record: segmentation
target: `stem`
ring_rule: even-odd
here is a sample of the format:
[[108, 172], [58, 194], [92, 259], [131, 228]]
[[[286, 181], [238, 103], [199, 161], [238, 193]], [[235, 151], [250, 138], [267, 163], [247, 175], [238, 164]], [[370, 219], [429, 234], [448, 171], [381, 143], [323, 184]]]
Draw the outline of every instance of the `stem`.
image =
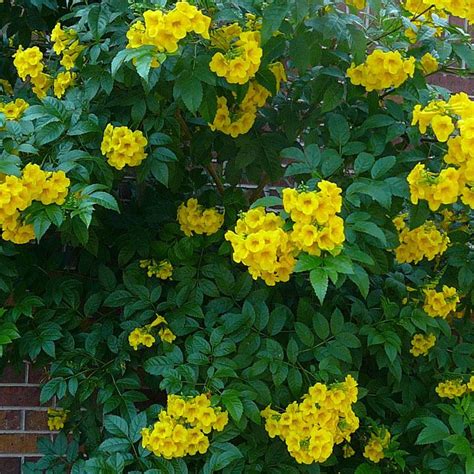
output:
[[[401, 29], [404, 26], [401, 24], [395, 28], [386, 32], [378, 37], [374, 39], [369, 41], [369, 44], [372, 44], [396, 32]], [[435, 5], [430, 6], [420, 13], [414, 16], [411, 20], [413, 22], [415, 21], [429, 11], [434, 8]]]
[[254, 190], [249, 199], [250, 203], [252, 203], [258, 199], [267, 184], [269, 183], [270, 179], [266, 173], [264, 173], [260, 182], [257, 188]]
[[205, 165], [205, 168], [213, 179], [214, 181], [219, 194], [223, 195], [225, 190], [222, 181], [212, 163], [208, 163], [210, 164]]

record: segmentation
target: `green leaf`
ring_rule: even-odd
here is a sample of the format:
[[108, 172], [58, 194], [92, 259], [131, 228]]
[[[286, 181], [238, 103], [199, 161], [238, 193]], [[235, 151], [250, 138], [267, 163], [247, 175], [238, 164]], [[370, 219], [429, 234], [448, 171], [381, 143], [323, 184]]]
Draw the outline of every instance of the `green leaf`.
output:
[[300, 396], [302, 388], [303, 383], [303, 379], [301, 373], [298, 369], [294, 367], [290, 367], [287, 378], [288, 385], [292, 394], [296, 397]]
[[152, 53], [148, 52], [141, 55], [136, 58], [136, 62], [135, 64], [137, 72], [144, 81], [148, 82], [149, 75], [151, 67], [151, 63], [153, 59]]
[[325, 340], [329, 337], [330, 331], [329, 324], [326, 318], [320, 313], [316, 313], [316, 314], [313, 319], [313, 328], [316, 334], [321, 340]]
[[47, 231], [51, 225], [51, 221], [44, 214], [40, 214], [35, 217], [33, 221], [33, 225], [36, 238], [39, 242], [44, 235]]
[[332, 334], [335, 335], [339, 334], [344, 328], [344, 318], [340, 310], [336, 309], [333, 313], [331, 317], [330, 323], [331, 331]]
[[187, 74], [183, 74], [176, 80], [174, 88], [174, 93], [175, 97], [181, 97], [185, 105], [191, 113], [195, 113], [199, 108], [201, 104], [203, 97], [203, 90], [201, 82], [193, 76], [188, 76]]
[[287, 350], [287, 354], [288, 360], [292, 363], [296, 363], [299, 352], [299, 349], [298, 344], [295, 339], [291, 338], [288, 343]]
[[355, 471], [355, 474], [381, 474], [381, 469], [377, 466], [371, 464], [365, 463], [359, 465]]
[[[109, 438], [100, 443], [99, 449], [105, 452], [114, 453], [120, 453], [127, 452], [130, 446], [130, 442], [126, 439], [122, 438]], [[105, 472], [101, 470], [100, 472]]]
[[322, 168], [321, 168], [323, 176], [326, 178], [330, 176], [343, 165], [343, 161], [340, 155], [336, 150], [332, 149], [325, 149], [322, 154]]
[[334, 271], [338, 273], [349, 274], [353, 274], [354, 272], [352, 261], [351, 262], [350, 258], [344, 255], [339, 255], [335, 257], [326, 257], [323, 262], [323, 266], [325, 269]]
[[114, 58], [111, 63], [111, 74], [114, 78], [116, 74], [119, 69], [125, 61], [126, 61], [130, 54], [130, 50], [128, 49], [124, 49], [119, 52]]
[[221, 396], [221, 400], [226, 409], [234, 420], [238, 422], [241, 418], [243, 413], [243, 405], [241, 399], [241, 394], [237, 391], [232, 389], [228, 389], [223, 392]]
[[416, 443], [420, 445], [436, 443], [445, 439], [449, 434], [449, 430], [447, 426], [440, 420], [435, 418], [428, 418], [422, 421], [424, 422], [425, 426], [418, 436]]
[[349, 278], [356, 284], [364, 298], [367, 298], [369, 290], [370, 284], [369, 277], [366, 271], [360, 266], [356, 265], [354, 268], [354, 274], [349, 275]]
[[281, 197], [275, 196], [268, 196], [258, 199], [254, 202], [252, 204], [250, 207], [252, 209], [258, 207], [269, 207], [282, 206], [283, 201]]
[[396, 160], [395, 156], [388, 156], [376, 160], [372, 168], [371, 173], [372, 178], [377, 179], [383, 176], [396, 164]]
[[295, 325], [295, 329], [296, 333], [299, 338], [303, 343], [305, 345], [309, 347], [313, 346], [314, 342], [314, 337], [312, 333], [310, 328], [304, 324], [300, 322], [296, 322]]
[[109, 307], [123, 307], [133, 299], [132, 295], [128, 291], [124, 290], [116, 290], [108, 295], [104, 302], [104, 306]]
[[102, 191], [98, 191], [89, 195], [89, 198], [99, 205], [107, 209], [113, 210], [119, 212], [118, 204], [115, 198], [110, 194]]
[[410, 204], [409, 211], [409, 227], [411, 230], [421, 226], [428, 218], [430, 214], [430, 210], [427, 201], [422, 200], [416, 205]]
[[107, 415], [104, 420], [104, 426], [107, 431], [114, 436], [123, 437], [127, 438], [129, 432], [128, 427], [128, 423], [122, 418], [118, 416], [114, 415]]
[[356, 174], [361, 174], [371, 169], [372, 167], [375, 162], [375, 160], [374, 156], [370, 154], [365, 152], [361, 152], [357, 157], [354, 163], [354, 170]]
[[51, 122], [40, 128], [36, 135], [36, 143], [39, 147], [47, 144], [55, 140], [61, 136], [65, 129], [64, 125], [58, 122]]
[[63, 384], [66, 385], [65, 381], [61, 378], [53, 378], [44, 385], [41, 390], [40, 399], [41, 405], [47, 402], [60, 391]]
[[342, 146], [349, 142], [350, 138], [350, 129], [349, 124], [344, 116], [337, 114], [333, 114], [329, 116], [328, 124], [330, 135], [335, 144], [339, 146]]
[[310, 272], [310, 280], [315, 293], [319, 300], [322, 305], [327, 292], [328, 286], [328, 275], [324, 269], [315, 269]]
[[368, 129], [379, 128], [388, 126], [393, 124], [397, 121], [391, 117], [387, 115], [379, 114], [369, 116], [366, 120], [362, 125], [363, 128]]
[[376, 238], [385, 246], [387, 245], [386, 237], [381, 228], [375, 224], [371, 222], [363, 222], [359, 221], [354, 223], [352, 227], [355, 231], [367, 234], [372, 236]]
[[92, 34], [95, 40], [99, 40], [106, 31], [110, 16], [106, 10], [100, 4], [96, 4], [89, 10], [88, 19], [88, 23]]
[[263, 46], [266, 42], [270, 39], [272, 35], [278, 31], [290, 7], [290, 5], [287, 1], [283, 0], [275, 0], [274, 2], [266, 7], [263, 12], [263, 18], [261, 32], [261, 40]]
[[325, 91], [323, 96], [321, 112], [324, 113], [329, 112], [335, 109], [342, 102], [344, 95], [344, 86], [336, 81], [332, 81], [328, 87]]

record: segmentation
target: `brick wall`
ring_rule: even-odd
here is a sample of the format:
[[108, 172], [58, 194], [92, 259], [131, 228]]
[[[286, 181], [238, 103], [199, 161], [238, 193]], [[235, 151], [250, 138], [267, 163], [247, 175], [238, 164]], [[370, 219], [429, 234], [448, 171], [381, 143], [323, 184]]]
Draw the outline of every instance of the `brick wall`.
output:
[[40, 390], [40, 383], [45, 377], [44, 370], [33, 369], [30, 364], [25, 363], [19, 371], [8, 366], [0, 377], [0, 474], [21, 474], [21, 464], [26, 461], [34, 460], [36, 455], [36, 445], [38, 438], [52, 435], [47, 426], [47, 407], [41, 407], [39, 402]]

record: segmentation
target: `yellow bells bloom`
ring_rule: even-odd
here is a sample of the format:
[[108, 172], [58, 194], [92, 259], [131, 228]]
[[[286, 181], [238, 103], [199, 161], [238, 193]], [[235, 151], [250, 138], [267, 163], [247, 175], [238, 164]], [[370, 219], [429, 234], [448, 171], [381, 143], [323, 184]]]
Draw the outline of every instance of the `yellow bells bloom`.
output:
[[425, 74], [431, 74], [437, 71], [439, 67], [439, 64], [437, 60], [434, 56], [429, 53], [427, 53], [421, 58], [420, 63]]
[[453, 121], [449, 116], [436, 115], [431, 122], [431, 126], [436, 137], [440, 142], [446, 142], [453, 132], [454, 132], [455, 128]]

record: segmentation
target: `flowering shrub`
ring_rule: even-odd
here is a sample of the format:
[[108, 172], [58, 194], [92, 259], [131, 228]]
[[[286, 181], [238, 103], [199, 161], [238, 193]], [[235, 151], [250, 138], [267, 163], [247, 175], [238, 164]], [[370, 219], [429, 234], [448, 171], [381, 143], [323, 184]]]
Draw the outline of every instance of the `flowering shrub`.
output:
[[41, 392], [42, 403], [56, 397], [57, 407], [49, 410], [49, 426], [62, 434], [39, 444], [44, 457], [26, 465], [24, 472], [120, 473], [253, 472], [292, 473], [473, 472], [473, 400], [474, 204], [473, 103], [469, 97], [429, 84], [436, 71], [469, 73], [474, 67], [470, 35], [447, 19], [448, 13], [473, 20], [473, 2], [383, 1], [247, 1], [61, 2], [47, 1], [0, 3], [2, 37], [0, 68], [0, 293], [0, 351], [2, 365], [29, 360], [50, 370]]

